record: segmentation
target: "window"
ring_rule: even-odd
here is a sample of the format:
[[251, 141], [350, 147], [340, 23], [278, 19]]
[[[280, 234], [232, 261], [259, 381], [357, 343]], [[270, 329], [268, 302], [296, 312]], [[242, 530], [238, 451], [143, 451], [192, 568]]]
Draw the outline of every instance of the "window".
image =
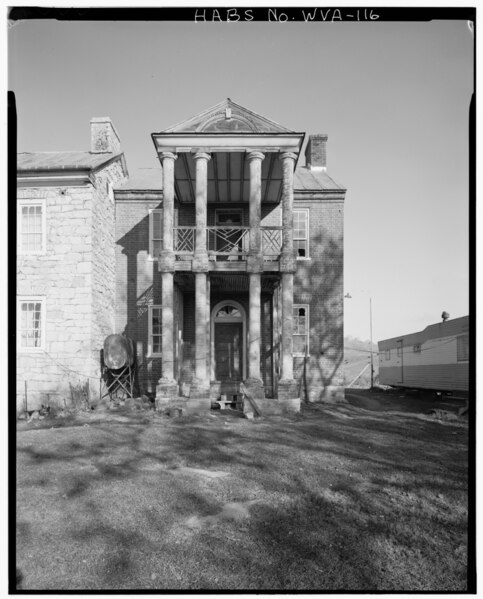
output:
[[457, 337], [457, 361], [469, 361], [469, 334], [464, 334]]
[[296, 356], [304, 356], [309, 354], [309, 305], [293, 305], [293, 354]]
[[416, 353], [421, 353], [421, 344], [419, 343], [417, 343], [413, 345], [413, 352]]
[[151, 305], [149, 308], [149, 327], [148, 350], [148, 355], [152, 357], [160, 357], [162, 354], [162, 309], [160, 305]]
[[294, 210], [293, 215], [293, 237], [294, 249], [297, 259], [305, 259], [309, 257], [309, 210]]
[[152, 209], [149, 213], [149, 256], [152, 260], [158, 257], [162, 248], [162, 239], [163, 221], [162, 217], [163, 211], [162, 209]]
[[36, 200], [20, 200], [18, 206], [18, 241], [20, 254], [42, 254], [45, 250], [46, 225], [45, 220], [45, 202]]
[[386, 349], [385, 352], [385, 360], [388, 361], [391, 359], [391, 351], [390, 349]]
[[401, 357], [403, 352], [403, 348], [402, 344], [403, 342], [402, 340], [398, 340], [397, 343], [397, 357]]
[[18, 299], [18, 311], [17, 315], [18, 333], [18, 342], [19, 350], [23, 352], [38, 351], [43, 351], [45, 344], [45, 302], [44, 298], [34, 297], [24, 297]]

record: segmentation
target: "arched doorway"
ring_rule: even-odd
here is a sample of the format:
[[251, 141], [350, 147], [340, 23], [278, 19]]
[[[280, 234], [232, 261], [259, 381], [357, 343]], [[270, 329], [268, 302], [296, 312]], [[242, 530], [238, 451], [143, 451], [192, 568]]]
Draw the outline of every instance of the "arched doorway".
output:
[[212, 368], [211, 379], [218, 381], [240, 381], [246, 378], [246, 315], [244, 309], [238, 302], [231, 300], [226, 300], [218, 303], [213, 309], [211, 316], [211, 360]]

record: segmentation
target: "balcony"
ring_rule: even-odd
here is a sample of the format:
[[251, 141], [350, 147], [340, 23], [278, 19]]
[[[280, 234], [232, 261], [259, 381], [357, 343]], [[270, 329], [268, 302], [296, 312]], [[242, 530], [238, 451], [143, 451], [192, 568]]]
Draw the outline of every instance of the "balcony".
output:
[[[210, 263], [210, 270], [246, 270], [246, 263], [249, 253], [249, 235], [250, 227], [244, 226], [208, 226], [206, 230], [206, 246]], [[190, 270], [196, 244], [196, 227], [179, 226], [174, 228], [173, 242], [176, 259], [176, 270]], [[278, 263], [280, 256], [282, 244], [282, 227], [267, 227], [261, 226], [262, 252], [264, 264], [264, 270], [278, 270]]]

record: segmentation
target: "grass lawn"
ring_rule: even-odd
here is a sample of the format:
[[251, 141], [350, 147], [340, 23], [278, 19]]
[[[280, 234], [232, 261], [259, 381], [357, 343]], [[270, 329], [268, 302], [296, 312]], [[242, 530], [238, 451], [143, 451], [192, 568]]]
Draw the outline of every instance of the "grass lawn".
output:
[[17, 434], [17, 563], [22, 589], [65, 590], [131, 589], [294, 590], [466, 590], [467, 563], [467, 424], [463, 421], [441, 421], [419, 414], [370, 410], [346, 403], [338, 406], [306, 406], [300, 415], [249, 420], [225, 413], [169, 419], [150, 412], [85, 416], [73, 426], [58, 419], [23, 425]]

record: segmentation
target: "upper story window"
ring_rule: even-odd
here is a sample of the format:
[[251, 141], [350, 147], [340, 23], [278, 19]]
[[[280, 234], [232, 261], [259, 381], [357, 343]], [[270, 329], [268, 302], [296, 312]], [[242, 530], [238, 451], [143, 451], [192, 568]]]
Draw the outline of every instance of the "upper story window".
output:
[[309, 354], [309, 305], [293, 305], [293, 352], [294, 356], [304, 356]]
[[18, 344], [19, 350], [23, 352], [34, 351], [43, 351], [45, 344], [45, 299], [38, 297], [18, 297], [17, 325], [18, 333]]
[[469, 334], [464, 334], [457, 337], [457, 361], [469, 361]]
[[402, 340], [398, 340], [397, 343], [397, 357], [401, 357], [403, 352], [403, 342]]
[[149, 305], [149, 321], [148, 328], [149, 326], [148, 345], [148, 355], [151, 357], [160, 357], [162, 354], [162, 307], [159, 305]]
[[149, 257], [153, 259], [158, 257], [162, 248], [163, 217], [162, 219], [163, 209], [152, 209], [149, 213]]
[[298, 259], [304, 259], [309, 258], [309, 210], [307, 209], [293, 210], [293, 241], [295, 254]]
[[421, 343], [417, 343], [413, 345], [413, 352], [416, 353], [421, 353]]
[[45, 252], [46, 244], [45, 202], [41, 200], [20, 200], [18, 203], [18, 244], [19, 254], [41, 254]]
[[390, 360], [391, 358], [391, 351], [390, 349], [386, 349], [384, 354], [385, 360]]

